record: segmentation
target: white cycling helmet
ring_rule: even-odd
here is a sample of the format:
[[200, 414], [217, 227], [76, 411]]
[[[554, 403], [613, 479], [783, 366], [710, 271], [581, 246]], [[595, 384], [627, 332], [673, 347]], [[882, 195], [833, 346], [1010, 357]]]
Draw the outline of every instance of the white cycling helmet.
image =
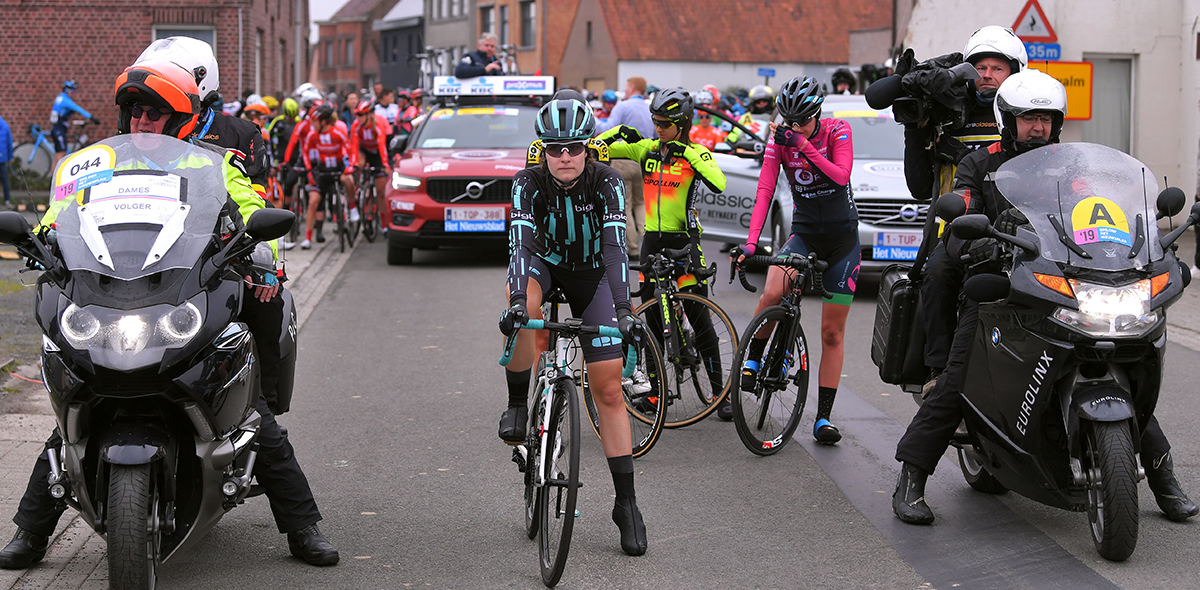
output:
[[1010, 28], [993, 25], [989, 25], [981, 28], [971, 35], [963, 51], [963, 60], [973, 64], [985, 57], [996, 57], [1009, 61], [1013, 70], [1010, 75], [1025, 70], [1028, 66], [1028, 57], [1024, 44]]
[[199, 96], [203, 104], [212, 104], [219, 100], [219, 75], [218, 66], [211, 46], [203, 41], [189, 37], [177, 36], [157, 40], [150, 44], [132, 65], [160, 61], [168, 61], [176, 64], [193, 75], [199, 91]]
[[[1053, 120], [1049, 142], [1054, 144], [1058, 141], [1063, 124], [1067, 107], [1067, 102], [1065, 88], [1057, 79], [1038, 70], [1030, 69], [1009, 76], [998, 88], [993, 107], [998, 130], [1004, 143], [1015, 145], [1016, 117], [1032, 112], [1048, 113], [1052, 115]], [[1017, 144], [1018, 151], [1023, 146]]]
[[315, 92], [319, 94], [317, 87], [312, 83], [306, 82], [297, 87], [293, 93], [293, 97], [299, 100], [302, 95], [307, 92]]

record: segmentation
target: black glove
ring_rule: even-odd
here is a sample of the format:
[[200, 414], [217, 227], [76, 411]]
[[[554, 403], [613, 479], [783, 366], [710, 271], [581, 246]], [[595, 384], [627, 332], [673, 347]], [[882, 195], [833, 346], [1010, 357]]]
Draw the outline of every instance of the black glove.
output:
[[639, 142], [643, 139], [639, 132], [635, 128], [625, 125], [621, 125], [617, 134], [617, 136], [623, 141], [630, 144]]
[[666, 155], [671, 158], [683, 158], [685, 154], [686, 146], [679, 142], [675, 141], [665, 142]]
[[641, 342], [644, 331], [644, 325], [641, 319], [628, 310], [623, 310], [618, 313], [618, 328], [622, 335], [623, 339], [626, 343], [630, 343]]
[[499, 323], [499, 330], [506, 336], [511, 335], [514, 331], [525, 323], [529, 316], [525, 301], [521, 300], [515, 302], [502, 313]]
[[791, 131], [784, 123], [777, 126], [774, 135], [775, 144], [782, 146], [789, 146]]
[[999, 261], [1000, 248], [999, 243], [995, 238], [988, 238], [983, 238], [972, 241], [968, 249], [969, 263], [973, 267]]
[[90, 120], [92, 124], [99, 125], [101, 124], [99, 119], [95, 117], [92, 117]]
[[997, 230], [1003, 233], [1015, 236], [1018, 226], [1030, 223], [1025, 215], [1019, 210], [1014, 207], [1006, 210], [1000, 213], [994, 225]]

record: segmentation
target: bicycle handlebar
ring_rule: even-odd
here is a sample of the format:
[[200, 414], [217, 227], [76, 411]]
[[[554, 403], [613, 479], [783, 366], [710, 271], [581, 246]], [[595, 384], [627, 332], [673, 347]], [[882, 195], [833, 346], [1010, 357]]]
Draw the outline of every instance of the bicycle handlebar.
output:
[[[660, 279], [678, 267], [683, 267], [680, 271], [680, 276], [690, 274], [694, 275], [698, 281], [703, 283], [716, 274], [717, 268], [715, 262], [710, 264], [707, 268], [694, 269], [690, 256], [692, 244], [688, 244], [684, 248], [676, 249], [664, 248], [658, 253], [649, 255], [646, 265], [629, 265], [635, 270], [650, 273], [656, 281]], [[640, 297], [651, 291], [650, 286], [652, 282], [646, 282], [631, 296]]]
[[[598, 326], [584, 325], [578, 320], [569, 320], [565, 322], [554, 322], [538, 319], [530, 319], [506, 337], [504, 349], [498, 364], [506, 367], [510, 362], [517, 335], [520, 329], [543, 330], [551, 330], [573, 336], [584, 334], [596, 334], [618, 339], [623, 339], [619, 329], [608, 326]], [[629, 346], [621, 376], [627, 378], [632, 377], [637, 364], [637, 346]]]
[[758, 289], [747, 281], [745, 273], [747, 267], [754, 268], [765, 268], [771, 266], [778, 266], [793, 269], [803, 273], [809, 287], [815, 291], [819, 291], [825, 299], [831, 298], [831, 294], [825, 290], [823, 283], [823, 273], [828, 267], [828, 262], [816, 259], [812, 253], [807, 257], [796, 254], [791, 254], [784, 256], [755, 255], [747, 257], [741, 262], [734, 261], [733, 265], [743, 288], [753, 293]]

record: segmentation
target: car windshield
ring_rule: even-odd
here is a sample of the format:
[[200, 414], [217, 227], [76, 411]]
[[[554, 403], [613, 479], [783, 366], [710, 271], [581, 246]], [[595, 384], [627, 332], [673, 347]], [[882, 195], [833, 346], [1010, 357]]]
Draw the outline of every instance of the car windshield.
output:
[[873, 111], [833, 111], [832, 117], [847, 121], [853, 130], [854, 160], [903, 160], [904, 139], [903, 134], [903, 126], [896, 123], [890, 115]]
[[431, 112], [428, 118], [418, 129], [410, 145], [415, 148], [424, 149], [455, 148], [507, 148], [526, 149], [536, 138], [534, 130], [537, 109], [532, 107], [504, 106], [472, 106], [437, 109]]

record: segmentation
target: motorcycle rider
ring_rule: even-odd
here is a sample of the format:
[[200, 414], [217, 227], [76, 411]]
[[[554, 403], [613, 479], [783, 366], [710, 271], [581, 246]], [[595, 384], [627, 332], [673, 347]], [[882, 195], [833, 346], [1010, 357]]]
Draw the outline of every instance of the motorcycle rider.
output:
[[[511, 260], [508, 270], [509, 307], [501, 315], [500, 328], [506, 335], [530, 317], [529, 309], [540, 309], [543, 295], [556, 285], [565, 291], [574, 317], [582, 318], [587, 325], [617, 326], [628, 343], [642, 337], [641, 322], [632, 312], [628, 282], [628, 261], [625, 249], [624, 189], [620, 173], [595, 161], [587, 145], [597, 124], [589, 106], [582, 100], [554, 99], [539, 110], [535, 129], [544, 149], [541, 164], [518, 171], [513, 180], [513, 204], [509, 229]], [[616, 496], [612, 517], [620, 530], [622, 551], [632, 556], [643, 555], [647, 548], [645, 527], [635, 496], [631, 438], [621, 385], [622, 357], [621, 344], [586, 338], [581, 341], [603, 434], [601, 442], [612, 475]], [[510, 364], [505, 369], [509, 401], [499, 423], [499, 438], [516, 444], [525, 441], [528, 418], [527, 399], [536, 352], [534, 333], [519, 332]], [[580, 203], [588, 204], [581, 214]]]
[[853, 73], [847, 68], [840, 68], [835, 71], [831, 77], [831, 81], [834, 94], [855, 94], [857, 82]]
[[[763, 136], [765, 127], [774, 117], [775, 93], [768, 85], [758, 85], [750, 89], [748, 97], [750, 107], [747, 113], [741, 116], [738, 122], [752, 131], [756, 135]], [[743, 133], [740, 129], [735, 127], [729, 132], [726, 142], [732, 145], [736, 143]]]
[[[254, 336], [262, 359], [261, 392], [256, 409], [262, 417], [258, 438], [260, 460], [253, 474], [266, 491], [279, 532], [286, 533], [291, 554], [313, 565], [334, 565], [340, 559], [337, 550], [323, 537], [316, 524], [321, 518], [310, 488], [285, 432], [274, 419], [283, 305], [276, 275], [266, 272], [257, 277], [245, 276], [248, 292], [243, 299], [239, 320], [246, 323]], [[193, 74], [171, 62], [142, 61], [126, 69], [117, 80], [115, 96], [120, 112], [118, 119], [118, 133], [157, 133], [195, 142], [193, 132], [204, 109]], [[13, 521], [19, 528], [10, 543], [0, 551], [0, 569], [23, 569], [44, 558], [50, 536], [67, 505], [51, 496], [46, 480], [51, 470], [46, 453], [40, 453]], [[226, 151], [223, 167], [228, 191], [244, 222], [265, 203], [250, 187], [249, 181], [236, 163], [236, 155]], [[59, 213], [75, 201], [64, 197], [52, 203], [37, 231], [46, 237]], [[56, 428], [45, 444], [45, 449], [60, 448], [64, 442]], [[148, 162], [127, 162], [117, 166], [154, 166]], [[197, 157], [198, 165], [211, 165], [208, 159]]]
[[[1000, 231], [1015, 235], [1015, 227], [1026, 222], [1025, 217], [998, 193], [992, 174], [1006, 161], [1030, 150], [1058, 142], [1066, 111], [1066, 90], [1056, 79], [1037, 70], [1028, 70], [1009, 76], [996, 93], [994, 114], [1002, 140], [983, 149], [974, 151], [960, 161], [956, 174], [955, 191], [968, 200], [968, 213], [986, 213]], [[902, 465], [892, 503], [894, 513], [904, 522], [912, 524], [930, 524], [935, 518], [924, 497], [927, 477], [932, 473], [962, 418], [961, 395], [966, 359], [978, 322], [978, 303], [968, 299], [963, 303], [945, 371], [940, 376], [898, 444], [895, 457]], [[1141, 458], [1149, 484], [1161, 509], [1172, 521], [1181, 521], [1200, 513], [1200, 509], [1187, 498], [1174, 475], [1169, 443], [1154, 417], [1150, 416], [1141, 438]], [[974, 262], [984, 263], [996, 258], [999, 245], [994, 237], [965, 242], [951, 237], [949, 251], [955, 258], [965, 250]]]

